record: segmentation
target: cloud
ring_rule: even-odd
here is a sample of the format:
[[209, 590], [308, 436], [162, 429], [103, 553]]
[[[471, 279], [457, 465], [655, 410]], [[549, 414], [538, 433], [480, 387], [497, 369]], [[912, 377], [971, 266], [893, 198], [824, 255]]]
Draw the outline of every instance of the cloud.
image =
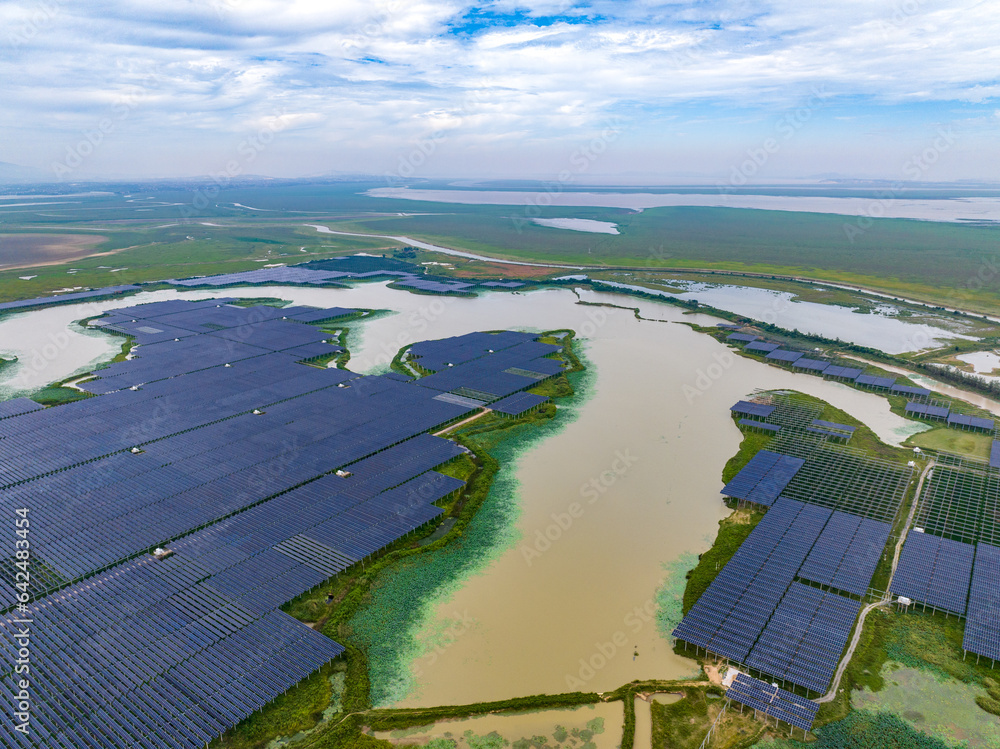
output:
[[[129, 107], [130, 139], [107, 139], [105, 161], [138, 164], [132, 150], [144, 141], [204, 153], [271, 118], [290, 118], [288, 130], [315, 134], [317, 149], [332, 142], [353, 150], [353, 159], [389, 162], [420, 139], [443, 133], [461, 149], [488, 142], [562, 145], [568, 139], [585, 141], [612, 117], [625, 118], [636, 139], [654, 144], [658, 128], [676, 121], [678, 128], [706, 117], [722, 122], [763, 116], [799, 105], [819, 87], [833, 101], [852, 102], [853, 111], [837, 111], [846, 137], [853, 117], [866, 110], [895, 113], [918, 128], [926, 117], [911, 108], [916, 104], [994, 110], [998, 94], [1000, 18], [987, 3], [918, 0], [894, 6], [869, 1], [713, 0], [691, 4], [650, 0], [542, 0], [528, 4], [510, 0], [473, 4], [459, 0], [164, 0], [154, 5], [138, 0], [40, 0], [0, 4], [0, 29], [7, 30], [0, 65], [4, 105], [0, 115], [4, 136], [0, 159], [45, 165], [66, 143], [123, 107]], [[164, 161], [193, 172], [195, 163], [179, 153]], [[745, 134], [732, 125], [727, 136], [735, 142]]]

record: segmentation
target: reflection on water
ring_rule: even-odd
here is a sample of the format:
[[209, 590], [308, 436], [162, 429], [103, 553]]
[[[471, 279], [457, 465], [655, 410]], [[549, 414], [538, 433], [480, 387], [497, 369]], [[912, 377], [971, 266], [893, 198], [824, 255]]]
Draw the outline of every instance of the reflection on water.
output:
[[374, 732], [376, 738], [388, 740], [395, 744], [425, 746], [433, 742], [435, 749], [500, 749], [510, 746], [520, 749], [616, 749], [621, 745], [623, 715], [621, 701], [582, 706], [577, 708], [491, 715], [458, 720], [442, 721], [432, 725], [397, 731]]
[[[516, 485], [520, 514], [512, 531], [517, 540], [450, 594], [423, 603], [421, 632], [394, 632], [400, 642], [424, 641], [458, 611], [476, 623], [420, 672], [400, 675], [398, 702], [405, 705], [457, 704], [571, 690], [606, 691], [636, 679], [692, 676], [692, 661], [676, 656], [657, 624], [657, 595], [667, 573], [664, 566], [683, 555], [707, 550], [726, 511], [720, 496], [722, 467], [738, 448], [742, 436], [730, 418], [728, 406], [757, 388], [794, 388], [827, 400], [868, 424], [885, 442], [899, 443], [898, 431], [910, 423], [891, 413], [885, 398], [808, 375], [797, 374], [734, 355], [726, 346], [683, 325], [638, 321], [631, 310], [579, 305], [572, 290], [559, 288], [519, 294], [489, 294], [476, 298], [440, 298], [394, 291], [379, 283], [345, 289], [262, 287], [219, 291], [153, 292], [129, 299], [53, 308], [12, 318], [33, 334], [23, 345], [65, 329], [67, 322], [140, 301], [218, 296], [279, 297], [303, 304], [391, 309], [397, 312], [356, 326], [350, 341], [352, 370], [370, 371], [385, 367], [401, 346], [420, 340], [509, 327], [533, 330], [571, 328], [578, 331], [593, 376], [575, 420], [564, 419], [556, 433], [502, 468]], [[58, 378], [117, 348], [118, 338], [97, 339], [80, 334], [82, 353], [58, 353], [38, 383]], [[709, 324], [712, 320], [649, 300], [627, 299], [608, 293], [581, 291], [585, 301], [636, 306], [644, 317]]]

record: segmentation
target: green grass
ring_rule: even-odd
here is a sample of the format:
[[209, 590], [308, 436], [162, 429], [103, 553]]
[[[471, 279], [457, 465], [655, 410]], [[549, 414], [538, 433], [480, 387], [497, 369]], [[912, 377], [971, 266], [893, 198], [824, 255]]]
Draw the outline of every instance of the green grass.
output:
[[[684, 698], [671, 704], [651, 703], [652, 740], [651, 745], [656, 748], [683, 749], [699, 749], [723, 702], [719, 697], [718, 688], [686, 688], [678, 691], [684, 693]], [[752, 714], [740, 715], [738, 708], [730, 707], [716, 728], [711, 745], [712, 749], [744, 749], [753, 745], [763, 733], [763, 727], [753, 719]]]
[[818, 740], [807, 744], [798, 741], [780, 740], [757, 745], [762, 749], [788, 749], [807, 746], [813, 749], [950, 749], [948, 744], [940, 739], [919, 732], [909, 723], [895, 714], [887, 712], [853, 711], [843, 719], [817, 730]]
[[996, 228], [890, 219], [876, 220], [870, 230], [850, 241], [844, 229], [850, 218], [822, 214], [697, 207], [654, 208], [635, 214], [616, 209], [554, 208], [540, 210], [542, 216], [572, 216], [613, 221], [619, 225], [620, 235], [594, 235], [554, 230], [511, 218], [519, 211], [508, 206], [477, 206], [475, 213], [449, 204], [434, 204], [436, 215], [355, 220], [352, 225], [367, 232], [402, 233], [437, 243], [501, 257], [579, 264], [684, 268], [715, 268], [749, 272], [800, 275], [867, 286], [893, 293], [913, 294], [931, 301], [958, 303], [964, 299], [984, 309], [996, 309], [997, 280], [991, 279], [984, 290], [956, 295], [954, 290], [964, 288], [981, 269], [983, 260], [999, 260]]
[[943, 451], [985, 459], [989, 458], [993, 439], [992, 435], [944, 427], [940, 427], [912, 435], [905, 441], [906, 445], [919, 447], [924, 450]]
[[[684, 591], [683, 604], [683, 613], [687, 613], [709, 586], [763, 517], [761, 512], [739, 511], [721, 521], [718, 535], [712, 547], [700, 556], [698, 564], [688, 575], [688, 583]], [[678, 646], [678, 652], [683, 652], [683, 646]]]

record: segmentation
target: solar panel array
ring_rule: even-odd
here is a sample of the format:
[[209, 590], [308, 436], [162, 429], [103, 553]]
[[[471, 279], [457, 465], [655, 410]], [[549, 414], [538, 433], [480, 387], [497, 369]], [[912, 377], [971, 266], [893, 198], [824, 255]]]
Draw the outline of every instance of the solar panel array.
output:
[[759, 450], [747, 464], [720, 492], [725, 496], [767, 506], [772, 505], [804, 463], [802, 459], [776, 453], [766, 450]]
[[320, 286], [337, 285], [334, 280], [352, 277], [353, 274], [337, 271], [316, 270], [292, 266], [274, 267], [212, 276], [183, 279], [169, 279], [163, 282], [173, 285], [192, 288], [199, 287], [220, 287], [238, 285], [284, 284], [307, 284]]
[[14, 416], [18, 416], [33, 411], [41, 410], [43, 407], [31, 399], [22, 397], [23, 398], [16, 398], [0, 402], [0, 420]]
[[797, 369], [821, 373], [831, 365], [829, 361], [804, 358], [799, 358], [794, 363], [794, 367]]
[[840, 379], [854, 380], [858, 377], [863, 375], [863, 369], [837, 365], [831, 365], [821, 372], [826, 377], [832, 377]]
[[[341, 370], [302, 367], [284, 350], [277, 350], [196, 371], [184, 357], [163, 357], [158, 381], [54, 408], [26, 412], [0, 419], [0, 477], [5, 505], [30, 507], [35, 585], [27, 613], [46, 634], [37, 649], [43, 663], [33, 681], [33, 737], [25, 741], [0, 734], [0, 746], [69, 747], [143, 746], [200, 747], [264, 705], [344, 650], [276, 608], [441, 515], [437, 502], [460, 490], [464, 482], [432, 470], [463, 452], [455, 443], [426, 434], [469, 413], [478, 406], [396, 376], [363, 377]], [[166, 316], [191, 339], [228, 340], [219, 315], [240, 317], [241, 312], [202, 303], [193, 317], [185, 303], [133, 307], [117, 317], [158, 326]], [[16, 695], [12, 673], [17, 613], [0, 616], [0, 702], [11, 709]], [[0, 543], [0, 611], [15, 604], [13, 542], [9, 534]], [[511, 355], [497, 360], [526, 366], [552, 349], [512, 333]], [[265, 311], [255, 330], [278, 322]], [[147, 554], [156, 546], [168, 549], [166, 559]]]
[[926, 533], [911, 531], [907, 536], [891, 586], [892, 591], [896, 594], [938, 609], [961, 615], [966, 612], [969, 583], [972, 573], [974, 550], [972, 545], [955, 541]]
[[862, 516], [889, 523], [893, 521], [912, 477], [912, 467], [872, 458], [862, 452], [846, 446], [808, 438], [801, 433], [793, 434], [782, 431], [770, 446], [772, 450], [804, 459], [805, 463], [783, 491], [783, 496]]
[[932, 394], [929, 389], [913, 386], [895, 384], [890, 387], [890, 393], [896, 395], [901, 395], [923, 397], [928, 397]]
[[766, 418], [772, 414], [776, 407], [773, 405], [758, 403], [741, 400], [729, 409], [732, 413], [761, 418], [762, 419]]
[[765, 359], [791, 363], [796, 361], [804, 356], [804, 354], [800, 352], [781, 350], [774, 350], [766, 355]]
[[728, 335], [726, 339], [727, 341], [748, 343], [760, 340], [760, 337], [755, 335], [740, 333], [733, 333]]
[[799, 572], [799, 577], [859, 596], [865, 596], [891, 531], [891, 524], [841, 512], [834, 512]]
[[914, 401], [909, 401], [905, 408], [905, 412], [909, 415], [914, 415], [920, 417], [935, 419], [945, 419], [949, 416], [950, 410], [948, 407], [925, 404]]
[[886, 377], [874, 375], [860, 375], [854, 382], [858, 385], [880, 389], [888, 389], [893, 387], [895, 383], [895, 379], [891, 377]]
[[141, 290], [140, 286], [130, 285], [122, 285], [120, 286], [107, 287], [88, 291], [76, 292], [47, 297], [43, 297], [0, 303], [0, 314], [12, 311], [18, 311], [50, 305], [91, 300], [105, 297], [118, 295]]
[[820, 705], [798, 695], [740, 672], [733, 681], [726, 694], [728, 698], [805, 731], [810, 731]]
[[745, 426], [749, 428], [773, 433], [777, 433], [781, 431], [782, 427], [778, 425], [760, 421], [745, 418], [741, 418], [739, 421], [740, 426]]
[[739, 663], [744, 663], [817, 538], [830, 514], [828, 510], [782, 498], [776, 502], [672, 633], [677, 638]]
[[963, 644], [965, 650], [987, 657], [995, 661], [1000, 659], [1000, 548], [989, 544], [981, 543], [976, 546], [975, 563], [973, 572]]
[[1000, 468], [1000, 440], [993, 440], [989, 459], [989, 466], [995, 468]]
[[1000, 546], [1000, 474], [985, 463], [953, 457], [941, 453], [937, 464], [924, 483], [915, 523], [929, 532], [966, 543], [983, 542]]
[[515, 394], [502, 399], [491, 404], [490, 408], [494, 411], [505, 415], [514, 417], [519, 416], [551, 400], [546, 396], [542, 396], [529, 393], [515, 393]]
[[506, 332], [495, 335], [480, 333], [410, 347], [410, 361], [433, 373], [414, 381], [418, 386], [442, 392], [453, 393], [486, 402], [497, 400], [537, 385], [541, 381], [562, 372], [564, 368], [561, 360], [546, 358], [562, 350], [560, 346], [536, 341], [532, 334]]
[[976, 417], [952, 412], [948, 414], [947, 421], [949, 426], [954, 426], [965, 427], [992, 432], [994, 429], [994, 420], [988, 418]]
[[860, 602], [796, 582], [791, 584], [772, 616], [746, 662], [749, 667], [816, 692], [824, 692], [831, 680], [860, 610]]
[[770, 343], [763, 341], [754, 341], [749, 343], [745, 347], [746, 350], [762, 353], [769, 353], [780, 348], [779, 344]]

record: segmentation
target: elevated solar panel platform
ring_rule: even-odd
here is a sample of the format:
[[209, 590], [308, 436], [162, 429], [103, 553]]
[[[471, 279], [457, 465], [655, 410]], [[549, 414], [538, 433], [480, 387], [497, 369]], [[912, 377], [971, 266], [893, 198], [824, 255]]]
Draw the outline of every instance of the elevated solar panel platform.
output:
[[799, 577], [859, 596], [866, 594], [891, 531], [891, 525], [848, 513], [834, 512], [799, 572]]
[[918, 397], [928, 397], [932, 394], [929, 389], [913, 386], [896, 384], [890, 387], [890, 393], [896, 395], [900, 395]]
[[775, 361], [779, 361], [788, 363], [792, 363], [803, 357], [804, 353], [779, 349], [771, 352], [765, 356], [765, 359]]
[[721, 491], [724, 496], [766, 506], [772, 505], [804, 463], [802, 459], [776, 453], [761, 449]]
[[738, 673], [726, 693], [728, 698], [745, 706], [805, 731], [811, 730], [820, 705], [802, 697], [744, 673]]
[[798, 358], [792, 365], [797, 369], [821, 373], [832, 366], [831, 362], [823, 360], [819, 360], [806, 358]]
[[854, 382], [858, 385], [878, 389], [887, 389], [892, 388], [895, 383], [895, 379], [890, 377], [885, 377], [874, 375], [863, 375], [857, 377]]
[[972, 545], [932, 535], [911, 530], [906, 539], [892, 584], [892, 592], [927, 606], [963, 616], [967, 607], [967, 599], [973, 564], [975, 549]]
[[517, 393], [512, 395], [491, 404], [490, 407], [493, 411], [511, 417], [517, 417], [537, 408], [550, 400], [548, 396], [542, 396], [529, 393]]
[[949, 417], [950, 409], [946, 407], [930, 405], [913, 401], [909, 401], [906, 406], [905, 409], [906, 414], [931, 419], [943, 420]]
[[838, 365], [831, 365], [822, 371], [823, 377], [832, 377], [837, 379], [848, 380], [852, 381], [863, 374], [863, 370], [858, 368]]
[[[479, 406], [397, 375], [361, 376], [349, 371], [302, 366], [299, 356], [337, 348], [314, 338], [326, 335], [302, 322], [275, 318], [273, 309], [175, 301], [115, 311], [107, 323], [160, 326], [166, 317], [185, 337], [137, 346], [136, 357], [98, 371], [107, 393], [50, 409], [14, 400], [0, 404], [0, 495], [9, 506], [31, 506], [33, 557], [37, 562], [26, 612], [14, 613], [13, 536], [0, 536], [0, 613], [0, 671], [11, 674], [16, 619], [27, 614], [45, 634], [33, 672], [32, 737], [14, 744], [0, 732], [0, 746], [53, 747], [202, 747], [344, 652], [343, 647], [281, 612], [278, 608], [442, 516], [444, 505], [465, 483], [436, 470], [465, 451], [457, 444], [430, 434], [475, 412]], [[497, 357], [496, 367], [529, 366], [552, 349], [515, 333], [505, 336], [515, 354]], [[0, 682], [0, 704], [14, 706], [13, 681]], [[157, 547], [168, 550], [162, 558], [148, 552]], [[142, 378], [136, 390], [123, 385]]]
[[1000, 469], [1000, 441], [994, 439], [991, 444], [991, 448], [989, 460], [989, 467]]
[[952, 412], [947, 415], [947, 422], [950, 427], [957, 427], [990, 432], [994, 431], [994, 420], [989, 418], [976, 417]]
[[780, 348], [780, 345], [763, 341], [755, 341], [748, 343], [745, 347], [746, 350], [758, 353], [769, 353]]
[[738, 343], [751, 343], [760, 340], [760, 337], [755, 335], [740, 333], [733, 333], [725, 337], [727, 341]]
[[994, 662], [1000, 659], [1000, 548], [980, 542], [976, 548], [975, 558], [963, 644], [965, 650], [990, 659]]
[[741, 400], [731, 407], [730, 411], [735, 414], [763, 419], [771, 415], [777, 406]]

